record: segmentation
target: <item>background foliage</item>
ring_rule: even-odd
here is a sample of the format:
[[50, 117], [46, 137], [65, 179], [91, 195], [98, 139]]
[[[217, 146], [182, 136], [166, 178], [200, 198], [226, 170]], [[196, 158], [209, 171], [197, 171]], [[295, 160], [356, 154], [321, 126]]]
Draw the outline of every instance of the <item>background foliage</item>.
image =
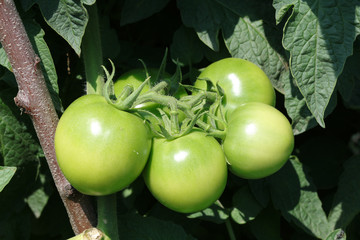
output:
[[[295, 149], [289, 162], [275, 175], [259, 180], [243, 180], [230, 174], [226, 190], [220, 200], [222, 204], [215, 204], [204, 211], [188, 215], [178, 214], [168, 210], [155, 201], [140, 178], [119, 194], [119, 231], [122, 239], [229, 239], [232, 234], [240, 239], [274, 240], [279, 239], [360, 239], [360, 159], [359, 155], [360, 149], [360, 79], [359, 61], [360, 1], [356, 0], [184, 0], [180, 1], [158, 0], [109, 0], [97, 2], [103, 51], [104, 63], [109, 57], [115, 63], [117, 76], [130, 69], [142, 66], [138, 59], [142, 59], [149, 67], [159, 67], [166, 48], [171, 52], [166, 71], [174, 74], [177, 60], [182, 67], [183, 82], [189, 85], [193, 82], [200, 70], [216, 60], [230, 56], [247, 59], [255, 63], [265, 71], [277, 91], [277, 108], [287, 115], [292, 122], [296, 143]], [[29, 118], [16, 107], [13, 101], [17, 91], [17, 86], [4, 50], [0, 49], [0, 239], [64, 239], [73, 235], [66, 214], [52, 180], [46, 163]], [[82, 39], [89, 19], [87, 9], [96, 0], [17, 0], [16, 4], [34, 48], [41, 59], [41, 63], [52, 98], [59, 115], [75, 99], [85, 93], [85, 80], [81, 50]]]

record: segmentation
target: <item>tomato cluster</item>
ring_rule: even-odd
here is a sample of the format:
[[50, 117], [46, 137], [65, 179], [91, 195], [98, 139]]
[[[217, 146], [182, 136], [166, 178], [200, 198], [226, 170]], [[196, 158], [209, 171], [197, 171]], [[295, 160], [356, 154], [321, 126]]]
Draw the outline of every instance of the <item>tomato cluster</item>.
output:
[[[141, 175], [150, 191], [157, 200], [165, 206], [175, 211], [186, 213], [200, 211], [214, 203], [222, 194], [227, 183], [228, 169], [237, 176], [248, 179], [262, 178], [271, 175], [282, 167], [290, 156], [294, 146], [294, 139], [291, 126], [286, 117], [275, 108], [275, 92], [270, 81], [261, 69], [249, 61], [233, 58], [226, 58], [210, 65], [202, 71], [194, 85], [200, 91], [210, 91], [219, 95], [220, 88], [223, 95], [220, 114], [224, 113], [225, 127], [217, 130], [224, 132], [224, 137], [220, 139], [213, 136], [201, 128], [202, 124], [195, 125], [185, 134], [169, 139], [156, 137], [150, 129], [164, 130], [151, 125], [155, 124], [136, 112], [136, 108], [152, 112], [155, 119], [158, 115], [156, 108], [162, 108], [169, 116], [170, 110], [166, 107], [153, 102], [135, 106], [130, 112], [117, 109], [103, 97], [99, 95], [86, 95], [78, 99], [67, 108], [60, 120], [55, 135], [55, 147], [58, 163], [65, 176], [76, 189], [85, 194], [97, 196], [111, 194], [123, 189]], [[119, 94], [127, 84], [137, 87], [145, 80], [145, 71], [137, 69], [123, 75], [114, 84], [115, 95]], [[180, 101], [186, 92], [180, 88], [175, 97]], [[204, 80], [212, 81], [214, 88], [209, 90]], [[141, 92], [147, 93], [151, 88], [151, 84]], [[150, 74], [157, 74], [158, 69], [151, 69]], [[170, 78], [165, 72], [162, 77]], [[170, 114], [174, 114], [173, 108]], [[184, 117], [190, 117], [183, 113]]]

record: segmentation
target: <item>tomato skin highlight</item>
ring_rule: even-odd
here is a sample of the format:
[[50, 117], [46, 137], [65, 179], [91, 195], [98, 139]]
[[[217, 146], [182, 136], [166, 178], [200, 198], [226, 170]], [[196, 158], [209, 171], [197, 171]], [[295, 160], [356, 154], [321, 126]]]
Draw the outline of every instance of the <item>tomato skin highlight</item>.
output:
[[253, 103], [247, 103], [237, 108], [231, 115], [228, 122], [228, 127], [226, 137], [223, 143], [223, 147], [229, 166], [230, 171], [240, 177], [248, 179], [256, 179], [268, 176], [276, 172], [285, 164], [293, 150], [294, 146], [294, 137], [290, 123], [284, 115], [274, 107], [261, 103], [251, 102]]
[[251, 62], [240, 58], [226, 58], [211, 64], [204, 69], [198, 77], [194, 85], [196, 87], [202, 89], [206, 89], [206, 82], [200, 79], [209, 79], [215, 86], [217, 82], [224, 91], [225, 95], [223, 103], [227, 117], [233, 111], [239, 106], [248, 102], [261, 102], [275, 107], [276, 100], [275, 91], [269, 79], [263, 71], [258, 66]]
[[106, 195], [114, 193], [126, 187], [140, 175], [147, 161], [150, 152], [152, 140], [148, 127], [141, 118], [129, 113], [118, 110], [106, 102], [106, 100], [101, 95], [85, 95], [74, 101], [66, 110], [60, 119], [55, 134], [55, 148], [57, 160], [61, 170], [70, 183], [80, 192], [84, 194], [98, 196]]
[[148, 188], [155, 198], [165, 206], [175, 211], [183, 213], [189, 213], [203, 210], [215, 202], [221, 195], [225, 188], [227, 180], [227, 167], [225, 157], [220, 145], [213, 137], [207, 136], [202, 132], [194, 130], [193, 132], [174, 140], [158, 139], [154, 139], [151, 155], [143, 173], [144, 180]]

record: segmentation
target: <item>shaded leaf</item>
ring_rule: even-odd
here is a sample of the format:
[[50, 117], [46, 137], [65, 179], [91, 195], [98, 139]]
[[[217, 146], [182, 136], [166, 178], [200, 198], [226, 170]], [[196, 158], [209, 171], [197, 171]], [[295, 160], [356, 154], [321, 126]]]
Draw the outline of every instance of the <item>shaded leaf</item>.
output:
[[10, 63], [8, 59], [5, 51], [1, 44], [0, 45], [0, 65], [6, 68], [10, 71], [12, 71], [12, 68]]
[[196, 218], [220, 224], [221, 223], [225, 222], [225, 220], [229, 218], [229, 213], [222, 207], [216, 202], [209, 207], [201, 211], [193, 213], [187, 216], [189, 218]]
[[59, 95], [58, 79], [54, 62], [51, 55], [49, 48], [44, 39], [45, 33], [38, 24], [31, 19], [27, 18], [28, 19], [24, 19], [24, 22], [27, 33], [36, 53], [37, 53], [41, 60], [40, 64], [50, 93], [52, 99], [55, 107], [59, 111], [63, 111], [62, 105], [58, 93]]
[[338, 229], [329, 234], [329, 236], [327, 236], [326, 240], [346, 240], [346, 236], [345, 232], [341, 229]]
[[31, 218], [30, 211], [23, 207], [21, 207], [17, 209], [17, 210], [13, 215], [8, 218], [4, 218], [3, 214], [0, 220], [0, 239], [9, 240], [26, 239], [30, 239], [32, 226], [31, 228]]
[[89, 5], [93, 5], [96, 1], [97, 0], [81, 0], [83, 4]]
[[360, 60], [360, 56], [359, 47], [356, 48], [354, 54], [347, 59], [344, 69], [342, 73], [339, 78], [338, 84], [338, 88], [339, 92], [344, 100], [346, 106], [353, 109], [360, 109], [360, 73], [358, 70], [358, 64]]
[[248, 185], [246, 185], [242, 187], [237, 191], [236, 191], [233, 197], [233, 207], [231, 211], [231, 216], [234, 221], [239, 224], [244, 224], [251, 220], [256, 219], [255, 218], [263, 208], [256, 200], [254, 196], [252, 194]]
[[43, 188], [39, 188], [34, 192], [27, 198], [27, 202], [30, 208], [34, 214], [36, 218], [38, 218], [42, 215], [41, 214], [49, 199], [49, 195], [45, 192]]
[[4, 188], [8, 183], [9, 183], [11, 179], [14, 175], [16, 171], [16, 167], [1, 167], [0, 165], [0, 193]]
[[24, 11], [28, 11], [36, 2], [36, 0], [20, 0], [20, 2]]
[[151, 217], [141, 217], [140, 215], [130, 214], [125, 215], [121, 215], [119, 221], [122, 224], [119, 224], [119, 235], [122, 239], [126, 240], [141, 239], [147, 239], [166, 240], [170, 239], [175, 240], [187, 240], [196, 239], [186, 233], [182, 227], [173, 223], [169, 221], [165, 221], [161, 220]]
[[[3, 99], [11, 99], [9, 93], [5, 91], [0, 91], [0, 144], [1, 148], [0, 150], [0, 154], [3, 158], [3, 164], [6, 166], [19, 166], [28, 161], [34, 161], [38, 162], [38, 155], [40, 147], [38, 143], [34, 139], [32, 135], [28, 132], [27, 127], [24, 123], [20, 122], [17, 118], [16, 114], [15, 116], [7, 104], [9, 104], [8, 102], [4, 102]], [[14, 106], [14, 102], [10, 103]], [[19, 115], [21, 110], [18, 110]]]
[[88, 15], [86, 10], [80, 1], [81, 0], [60, 0], [56, 1], [40, 0], [36, 0], [36, 1], [40, 8], [42, 14], [45, 20], [51, 28], [52, 28], [61, 36], [66, 40], [78, 55], [80, 55], [81, 49], [81, 43], [85, 30], [88, 20]]
[[306, 232], [323, 239], [330, 233], [332, 228], [328, 222], [320, 200], [315, 187], [312, 181], [304, 170], [302, 164], [296, 159], [290, 159], [281, 170], [269, 177], [271, 193], [271, 195], [275, 208], [279, 209], [286, 220], [294, 223]]
[[125, 2], [122, 8], [120, 25], [124, 25], [136, 22], [151, 16], [156, 13], [160, 11], [166, 6], [169, 1], [170, 0], [125, 0]]
[[2, 219], [6, 219], [25, 205], [24, 198], [29, 194], [29, 190], [33, 188], [40, 166], [40, 159], [39, 159], [41, 150], [40, 146], [36, 141], [30, 131], [29, 125], [25, 121], [29, 119], [27, 115], [20, 115], [20, 111], [15, 105], [13, 99], [16, 93], [15, 91], [11, 91], [2, 89], [0, 91], [0, 160], [2, 165], [17, 167], [17, 170], [9, 184], [0, 194], [0, 213]]
[[342, 165], [345, 160], [350, 156], [350, 152], [347, 148], [347, 142], [339, 138], [332, 136], [324, 135], [326, 136], [313, 136], [305, 142], [299, 146], [298, 151], [299, 151], [298, 156], [302, 163], [308, 168], [308, 172], [312, 179], [317, 189], [330, 189], [337, 186], [338, 181], [340, 175], [342, 171]]
[[38, 218], [40, 217], [44, 209], [47, 204], [51, 194], [53, 193], [53, 182], [52, 178], [49, 173], [48, 175], [41, 173], [40, 173], [37, 179], [37, 182], [34, 187], [35, 190], [26, 198], [26, 201], [28, 205], [32, 211], [35, 217]]
[[256, 238], [258, 240], [281, 240], [280, 230], [281, 224], [281, 219], [280, 215], [276, 210], [271, 207], [268, 207], [263, 210], [260, 213], [254, 220], [249, 223], [251, 231]]
[[[300, 134], [317, 126], [318, 124], [308, 107], [305, 99], [301, 93], [294, 80], [290, 74], [290, 71], [287, 71], [287, 73], [282, 74], [282, 82], [284, 83], [285, 97], [285, 107], [289, 116], [292, 120], [292, 126], [294, 134], [296, 135]], [[332, 113], [336, 106], [337, 102], [336, 94], [334, 94], [330, 100], [330, 102], [326, 110], [325, 117]]]
[[170, 48], [171, 54], [172, 59], [176, 61], [181, 64], [181, 66], [189, 65], [200, 62], [203, 58], [202, 45], [194, 31], [182, 26], [174, 33], [172, 43]]
[[352, 54], [353, 48], [353, 43], [360, 30], [360, 26], [358, 16], [360, 16], [360, 8], [358, 0], [343, 0], [339, 1], [333, 0], [300, 1], [276, 0], [273, 2], [277, 12], [277, 21], [279, 22], [287, 10], [292, 9], [291, 15], [287, 21], [284, 30], [283, 44], [284, 48], [290, 52], [290, 69], [310, 111], [320, 125], [324, 128], [324, 124], [325, 111], [333, 94], [336, 85], [337, 79], [342, 71], [346, 58]]
[[360, 214], [360, 177], [359, 173], [360, 169], [360, 156], [354, 156], [346, 161], [344, 164], [344, 170], [340, 177], [338, 184], [338, 188], [333, 200], [333, 205], [329, 215], [328, 219], [333, 229], [341, 228], [345, 229], [346, 227], [359, 212]]
[[258, 0], [254, 1], [218, 0], [203, 0], [197, 1], [183, 0], [178, 2], [178, 6], [181, 12], [183, 22], [186, 26], [194, 28], [201, 40], [209, 47], [215, 51], [219, 51], [219, 44], [218, 35], [221, 29], [225, 43], [231, 55], [234, 57], [246, 59], [256, 64], [262, 68], [268, 76], [276, 89], [283, 93], [283, 87], [279, 79], [281, 73], [286, 68], [286, 64], [283, 58], [283, 51], [280, 44], [281, 34], [281, 29], [277, 30], [276, 26], [271, 24], [273, 16], [268, 10], [271, 6], [269, 2]]
[[256, 199], [261, 205], [264, 209], [268, 204], [270, 199], [270, 193], [267, 179], [265, 178], [261, 179], [253, 180], [248, 180], [250, 189], [252, 194], [253, 194]]

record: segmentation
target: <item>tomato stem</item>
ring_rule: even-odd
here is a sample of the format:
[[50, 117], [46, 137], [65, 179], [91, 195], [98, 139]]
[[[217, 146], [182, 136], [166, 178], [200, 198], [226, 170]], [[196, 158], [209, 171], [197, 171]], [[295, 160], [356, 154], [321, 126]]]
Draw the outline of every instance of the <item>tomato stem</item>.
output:
[[[229, 235], [230, 240], [236, 240], [236, 238], [233, 228], [231, 224], [231, 222], [229, 218], [228, 217], [225, 221], [225, 225]], [[219, 201], [221, 200], [217, 200], [216, 203], [223, 209], [225, 209], [221, 202]]]
[[231, 223], [230, 219], [226, 219], [225, 222], [226, 227], [229, 235], [230, 240], [236, 240], [236, 237], [232, 226]]
[[87, 82], [86, 87], [87, 94], [102, 94], [102, 91], [104, 83], [104, 79], [102, 75], [102, 70], [103, 58], [101, 45], [101, 41], [99, 29], [99, 23], [96, 3], [92, 5], [87, 7], [88, 12], [89, 16], [89, 20], [86, 29], [82, 42], [82, 51], [84, 62], [86, 81]]
[[98, 228], [108, 236], [112, 240], [119, 240], [118, 230], [117, 219], [117, 208], [116, 193], [113, 194], [104, 196], [99, 196], [97, 197], [98, 215], [98, 224], [97, 228]]

